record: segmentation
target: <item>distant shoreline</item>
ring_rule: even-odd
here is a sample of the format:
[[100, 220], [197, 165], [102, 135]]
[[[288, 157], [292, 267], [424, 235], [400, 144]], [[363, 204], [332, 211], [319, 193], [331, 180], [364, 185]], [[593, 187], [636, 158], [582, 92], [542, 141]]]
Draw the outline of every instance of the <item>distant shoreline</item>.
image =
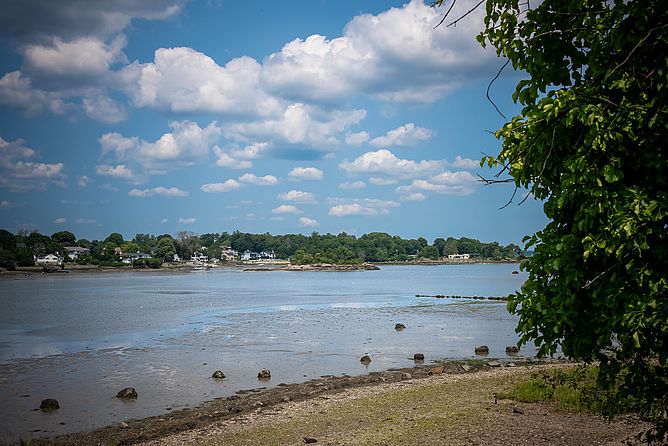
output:
[[[255, 272], [270, 271], [300, 271], [304, 272], [323, 271], [353, 271], [376, 270], [383, 266], [427, 266], [450, 265], [499, 264], [520, 264], [519, 260], [508, 259], [498, 260], [487, 259], [473, 260], [444, 260], [432, 261], [428, 260], [397, 262], [368, 262], [361, 264], [321, 264], [293, 265], [286, 261], [270, 262], [239, 262], [220, 264], [206, 269], [238, 269]], [[134, 272], [194, 272], [198, 271], [195, 265], [183, 264], [170, 264], [157, 268], [135, 268], [131, 266], [115, 267], [108, 267], [92, 265], [68, 265], [64, 268], [53, 268], [46, 270], [42, 267], [37, 266], [29, 267], [19, 267], [15, 270], [7, 270], [0, 268], [0, 276], [25, 276], [53, 274], [62, 274]]]

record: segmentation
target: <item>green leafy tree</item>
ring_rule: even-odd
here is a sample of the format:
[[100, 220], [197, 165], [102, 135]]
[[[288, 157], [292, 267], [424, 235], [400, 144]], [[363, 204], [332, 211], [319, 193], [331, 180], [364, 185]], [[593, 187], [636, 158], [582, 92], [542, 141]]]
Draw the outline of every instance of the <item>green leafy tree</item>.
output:
[[114, 232], [109, 235], [104, 241], [104, 243], [111, 243], [118, 247], [124, 243], [124, 240], [123, 236], [119, 233]]
[[72, 232], [68, 231], [60, 231], [51, 235], [51, 239], [65, 246], [73, 246], [76, 242], [76, 236]]
[[[549, 222], [545, 228], [524, 240], [535, 252], [523, 265], [529, 276], [521, 291], [512, 296], [508, 308], [519, 317], [520, 344], [534, 342], [543, 356], [555, 353], [560, 346], [565, 355], [583, 361], [600, 361], [599, 386], [616, 401], [629, 401], [633, 408], [656, 422], [646, 439], [664, 443], [668, 429], [668, 297], [668, 208], [666, 142], [668, 138], [668, 11], [664, 0], [609, 1], [605, 0], [547, 0], [530, 4], [523, 0], [487, 0], [485, 26], [478, 41], [494, 46], [525, 79], [518, 82], [513, 98], [523, 107], [521, 113], [508, 121], [495, 135], [503, 142], [499, 155], [483, 159], [491, 166], [498, 166], [518, 188], [527, 188], [535, 198], [542, 200]], [[499, 176], [489, 182], [505, 180]], [[609, 404], [610, 411], [619, 405]]]
[[161, 259], [165, 261], [169, 261], [173, 260], [173, 256], [176, 254], [176, 250], [173, 239], [165, 237], [160, 239], [157, 243], [156, 250], [156, 257]]

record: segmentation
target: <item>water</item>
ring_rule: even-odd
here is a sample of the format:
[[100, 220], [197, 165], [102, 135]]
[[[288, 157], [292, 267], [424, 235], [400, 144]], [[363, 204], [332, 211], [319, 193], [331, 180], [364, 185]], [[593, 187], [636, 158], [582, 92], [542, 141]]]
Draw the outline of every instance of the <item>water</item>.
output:
[[[0, 405], [0, 441], [13, 442], [20, 436], [41, 436], [88, 429], [194, 405], [244, 389], [308, 380], [326, 374], [359, 374], [395, 367], [411, 367], [413, 352], [424, 352], [427, 363], [436, 359], [472, 357], [475, 345], [488, 344], [491, 357], [505, 357], [505, 346], [516, 343], [516, 319], [507, 313], [503, 302], [416, 298], [416, 294], [504, 296], [518, 289], [526, 278], [524, 274], [511, 274], [517, 264], [483, 265], [385, 266], [379, 271], [341, 272], [244, 272], [234, 268], [187, 273], [141, 272], [52, 275], [0, 280], [0, 391], [4, 404]], [[137, 401], [123, 402], [114, 397], [117, 391], [130, 385], [140, 393]], [[50, 414], [35, 410], [44, 398], [57, 398], [62, 408]], [[272, 370], [270, 383], [259, 383], [256, 373], [262, 368]], [[212, 380], [211, 373], [220, 368], [228, 377], [221, 381]], [[374, 360], [366, 367], [358, 359], [367, 352]], [[400, 322], [408, 328], [396, 333], [394, 325]], [[535, 351], [525, 350], [522, 354], [533, 355]]]

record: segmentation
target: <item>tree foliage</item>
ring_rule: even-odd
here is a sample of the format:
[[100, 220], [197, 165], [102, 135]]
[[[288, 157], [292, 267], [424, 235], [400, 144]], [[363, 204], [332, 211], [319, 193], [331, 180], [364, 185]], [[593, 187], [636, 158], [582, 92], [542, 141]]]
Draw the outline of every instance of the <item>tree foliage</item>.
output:
[[509, 310], [519, 315], [520, 343], [535, 342], [541, 354], [554, 354], [560, 347], [570, 358], [601, 361], [599, 384], [617, 396], [634, 402], [635, 408], [655, 421], [655, 429], [646, 438], [664, 442], [668, 424], [668, 305], [666, 269], [668, 262], [668, 210], [666, 142], [668, 138], [668, 8], [663, 0], [548, 0], [532, 3], [521, 0], [487, 0], [485, 27], [478, 40], [484, 45], [489, 43], [522, 75], [529, 75], [518, 83], [513, 98], [524, 108], [496, 133], [503, 146], [497, 157], [486, 157], [484, 161], [510, 175], [510, 180], [544, 202], [544, 210], [551, 223], [525, 240], [536, 253], [523, 264], [529, 276], [524, 286], [509, 302]]

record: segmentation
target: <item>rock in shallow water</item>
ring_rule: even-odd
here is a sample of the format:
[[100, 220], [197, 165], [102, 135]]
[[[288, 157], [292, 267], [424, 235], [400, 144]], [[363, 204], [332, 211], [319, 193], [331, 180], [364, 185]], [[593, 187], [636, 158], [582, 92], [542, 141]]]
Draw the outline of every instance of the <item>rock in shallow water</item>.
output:
[[50, 399], [45, 399], [41, 401], [40, 408], [43, 411], [52, 411], [60, 408], [58, 401], [55, 399], [48, 398]]
[[266, 369], [262, 369], [259, 373], [258, 371], [258, 379], [269, 379], [271, 378], [271, 374], [270, 370]]
[[139, 396], [138, 395], [137, 391], [133, 388], [131, 387], [127, 387], [118, 392], [116, 396], [118, 398], [126, 400], [129, 399], [135, 399]]
[[365, 355], [361, 357], [360, 362], [366, 365], [368, 365], [371, 361], [371, 360], [370, 356], [366, 355]]
[[415, 362], [416, 361], [424, 361], [424, 354], [422, 353], [415, 353], [413, 358]]
[[222, 379], [226, 377], [224, 373], [220, 370], [213, 371], [212, 378], [218, 379]]
[[406, 328], [404, 324], [400, 323], [397, 323], [395, 326], [395, 330], [400, 331], [405, 329]]
[[489, 347], [485, 345], [483, 345], [475, 347], [474, 353], [478, 355], [484, 355], [489, 354]]

